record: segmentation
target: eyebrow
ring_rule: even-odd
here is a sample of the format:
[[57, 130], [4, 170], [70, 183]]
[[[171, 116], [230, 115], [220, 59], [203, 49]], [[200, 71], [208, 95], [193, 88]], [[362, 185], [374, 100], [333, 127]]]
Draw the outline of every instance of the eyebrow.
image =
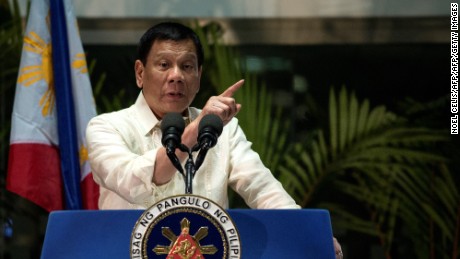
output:
[[[193, 62], [197, 64], [198, 66], [198, 58], [196, 54], [188, 52], [180, 55], [177, 58], [177, 62]], [[152, 61], [155, 62], [159, 62], [164, 59], [165, 60], [167, 60], [171, 58], [172, 55], [176, 60], [176, 55], [171, 54], [173, 53], [163, 52], [158, 52], [156, 56], [152, 57]]]
[[[160, 51], [162, 52], [157, 52], [157, 56], [177, 56], [176, 53], [178, 52], [166, 51]], [[187, 57], [192, 57], [197, 59], [197, 54], [193, 52], [188, 52], [188, 51], [186, 52], [178, 55], [180, 58], [184, 56]]]

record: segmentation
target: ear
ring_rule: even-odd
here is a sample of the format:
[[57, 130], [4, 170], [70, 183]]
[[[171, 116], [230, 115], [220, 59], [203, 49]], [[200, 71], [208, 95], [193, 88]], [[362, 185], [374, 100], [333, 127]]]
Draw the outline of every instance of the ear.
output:
[[198, 77], [201, 78], [203, 68], [201, 65], [198, 70]]
[[135, 68], [135, 73], [136, 83], [138, 87], [138, 88], [142, 89], [143, 85], [143, 79], [144, 67], [143, 63], [139, 60], [136, 60], [135, 63], [134, 70]]

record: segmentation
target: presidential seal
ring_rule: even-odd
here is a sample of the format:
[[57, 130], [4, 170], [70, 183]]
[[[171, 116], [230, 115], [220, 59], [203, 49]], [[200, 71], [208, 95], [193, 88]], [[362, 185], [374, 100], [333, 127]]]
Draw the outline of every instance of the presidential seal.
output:
[[153, 205], [143, 213], [136, 223], [131, 235], [130, 250], [131, 259], [152, 258], [182, 259], [223, 258], [241, 258], [241, 245], [238, 231], [228, 213], [218, 205], [212, 201], [206, 198], [196, 195], [188, 194], [171, 197], [164, 199]]

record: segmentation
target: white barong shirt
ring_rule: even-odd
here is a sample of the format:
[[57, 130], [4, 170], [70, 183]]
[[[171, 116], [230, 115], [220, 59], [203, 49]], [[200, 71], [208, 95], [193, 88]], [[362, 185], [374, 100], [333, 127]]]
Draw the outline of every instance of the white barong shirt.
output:
[[[182, 176], [178, 171], [169, 182], [160, 186], [155, 185], [152, 181], [157, 150], [162, 149], [160, 122], [149, 107], [141, 91], [136, 101], [131, 107], [115, 112], [102, 114], [95, 117], [89, 122], [86, 133], [89, 159], [94, 179], [100, 186], [99, 209], [145, 209], [164, 198], [176, 195], [185, 194], [185, 184]], [[281, 184], [263, 164], [258, 154], [251, 149], [251, 144], [239, 126], [237, 118], [233, 118], [224, 128], [215, 147], [209, 150], [202, 165], [196, 173], [193, 182], [193, 194], [210, 199], [224, 208], [228, 208], [227, 186], [233, 188], [245, 201], [249, 207], [262, 209], [277, 208], [300, 208], [283, 188]], [[190, 107], [188, 111], [189, 120], [194, 120], [202, 110]]]

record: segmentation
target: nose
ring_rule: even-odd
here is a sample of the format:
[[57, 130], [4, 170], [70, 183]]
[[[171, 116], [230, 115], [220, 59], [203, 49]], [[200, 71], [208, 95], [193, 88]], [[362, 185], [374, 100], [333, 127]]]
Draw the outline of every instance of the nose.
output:
[[172, 67], [170, 71], [170, 75], [169, 82], [182, 82], [184, 81], [184, 77], [182, 69], [177, 65], [176, 65]]

